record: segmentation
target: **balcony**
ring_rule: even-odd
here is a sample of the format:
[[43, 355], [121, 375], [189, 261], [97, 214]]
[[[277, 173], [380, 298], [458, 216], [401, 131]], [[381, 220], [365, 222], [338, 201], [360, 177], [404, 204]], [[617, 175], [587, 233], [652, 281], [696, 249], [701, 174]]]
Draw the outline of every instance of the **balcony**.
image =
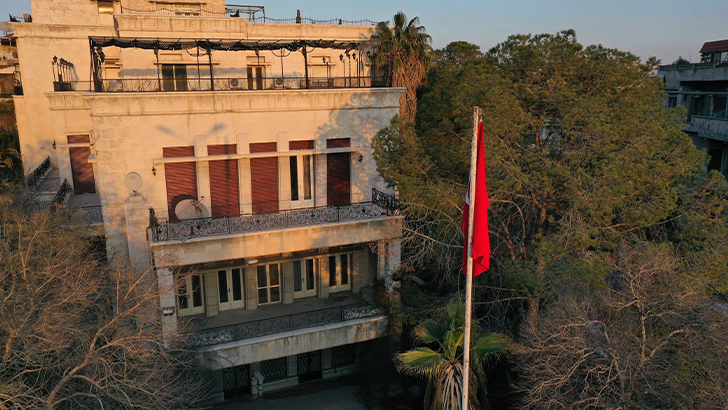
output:
[[265, 231], [284, 228], [303, 227], [334, 223], [365, 220], [387, 216], [393, 216], [398, 214], [398, 204], [394, 197], [374, 189], [372, 189], [372, 201], [336, 206], [330, 206], [287, 210], [275, 212], [236, 215], [219, 217], [194, 219], [176, 222], [156, 218], [154, 212], [150, 216], [150, 220], [154, 221], [151, 228], [151, 242], [155, 243], [179, 240]]
[[391, 78], [382, 76], [324, 77], [312, 77], [293, 76], [289, 77], [274, 77], [249, 79], [245, 77], [213, 77], [189, 78], [181, 82], [177, 80], [167, 80], [159, 78], [135, 78], [107, 79], [92, 81], [54, 81], [54, 92], [94, 92], [109, 93], [132, 92], [177, 92], [200, 91], [242, 91], [275, 90], [330, 89], [357, 88], [382, 88], [391, 86]]
[[686, 124], [684, 131], [695, 133], [700, 137], [719, 141], [728, 142], [728, 119], [718, 117], [693, 115], [690, 123]]
[[387, 320], [382, 309], [365, 301], [361, 294], [333, 294], [329, 299], [310, 298], [298, 300], [292, 304], [286, 305], [280, 304], [262, 307], [252, 311], [240, 310], [226, 311], [215, 317], [194, 319], [188, 324], [196, 328], [187, 340], [210, 368], [220, 369], [318, 350], [376, 339], [386, 336]]
[[241, 341], [310, 328], [384, 315], [383, 309], [364, 301], [360, 295], [349, 294], [345, 296], [333, 296], [328, 299], [311, 298], [298, 301], [291, 305], [285, 305], [279, 304], [261, 307], [252, 311], [241, 310], [224, 312], [218, 316], [190, 323], [199, 327], [188, 338], [189, 344], [193, 347], [202, 347], [231, 342]]

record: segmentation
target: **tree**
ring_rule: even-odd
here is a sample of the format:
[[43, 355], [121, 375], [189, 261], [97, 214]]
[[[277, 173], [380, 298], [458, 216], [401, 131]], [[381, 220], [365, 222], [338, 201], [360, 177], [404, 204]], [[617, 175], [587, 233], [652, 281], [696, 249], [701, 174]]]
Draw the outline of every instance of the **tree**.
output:
[[656, 69], [660, 64], [661, 66], [661, 60], [654, 56], [650, 56], [647, 60], [646, 63], [650, 68], [651, 69]]
[[376, 27], [375, 32], [370, 39], [380, 42], [373, 58], [375, 67], [382, 70], [388, 76], [392, 76], [393, 86], [407, 88], [400, 101], [400, 116], [409, 121], [414, 121], [417, 108], [416, 90], [423, 82], [425, 76], [431, 39], [424, 27], [419, 25], [419, 20], [417, 16], [408, 22], [405, 14], [401, 11], [395, 14], [393, 27], [388, 26], [388, 22], [380, 22]]
[[103, 263], [103, 254], [78, 215], [68, 209], [60, 208], [51, 211], [33, 211], [37, 207], [20, 193], [7, 188], [0, 201], [0, 409], [33, 408], [58, 409], [83, 408], [136, 408], [147, 409], [196, 407], [205, 396], [205, 382], [191, 371], [190, 361], [179, 347], [179, 335], [162, 335], [159, 295], [168, 289], [159, 289], [155, 284], [153, 271], [139, 272], [124, 266], [108, 266]]
[[671, 64], [676, 65], [689, 65], [691, 64], [689, 60], [686, 59], [681, 56], [680, 56]]
[[[397, 355], [398, 368], [401, 372], [428, 378], [428, 384], [424, 408], [428, 410], [447, 409], [460, 409], [462, 404], [463, 366], [462, 362], [465, 318], [464, 301], [459, 297], [455, 297], [446, 306], [441, 316], [436, 320], [430, 320], [417, 327], [415, 331], [415, 339], [422, 344], [435, 346], [436, 350], [426, 347], [418, 347]], [[473, 323], [471, 336], [475, 341], [471, 349], [470, 397], [468, 402], [477, 407], [477, 394], [479, 366], [485, 358], [509, 347], [506, 338], [494, 332], [478, 337], [477, 323]]]
[[644, 243], [622, 248], [616, 260], [611, 286], [588, 296], [583, 293], [565, 295], [547, 309], [537, 332], [524, 334], [521, 364], [524, 380], [525, 408], [545, 409], [569, 407], [574, 409], [599, 408], [670, 408], [725, 409], [728, 402], [728, 300], [707, 296], [704, 275], [694, 275], [669, 245]]
[[[478, 278], [475, 298], [492, 309], [475, 311], [481, 322], [496, 330], [520, 336], [556, 334], [558, 316], [551, 309], [561, 310], [571, 323], [579, 323], [579, 306], [594, 306], [598, 313], [605, 313], [608, 291], [616, 278], [622, 275], [621, 256], [634, 247], [646, 259], [655, 248], [670, 249], [682, 268], [675, 270], [686, 284], [693, 284], [698, 294], [689, 302], [703, 305], [692, 314], [707, 313], [711, 294], [728, 290], [725, 271], [728, 266], [728, 211], [725, 179], [717, 173], [706, 173], [705, 157], [682, 131], [684, 110], [663, 108], [665, 97], [659, 79], [648, 77], [648, 69], [632, 54], [597, 46], [582, 47], [571, 29], [556, 34], [514, 35], [487, 52], [484, 58], [472, 60], [459, 69], [453, 65], [445, 75], [435, 75], [420, 97], [416, 126], [407, 128], [396, 121], [378, 134], [374, 147], [379, 171], [389, 184], [396, 185], [405, 209], [405, 227], [427, 227], [423, 235], [404, 233], [403, 265], [411, 264], [421, 278], [453, 282], [457, 281], [459, 251], [441, 252], [442, 247], [462, 246], [462, 236], [455, 236], [468, 176], [472, 105], [482, 107], [490, 204], [489, 217], [492, 249], [491, 270]], [[418, 256], [425, 264], [409, 258], [406, 238], [429, 238], [438, 254], [428, 257]], [[687, 349], [685, 344], [670, 344], [666, 349], [679, 356], [700, 355], [701, 347]], [[622, 337], [619, 343], [631, 344], [629, 331], [621, 327], [610, 337]], [[716, 342], [701, 338], [707, 346], [699, 360], [707, 361]], [[549, 393], [567, 405], [571, 397], [553, 389]], [[672, 366], [661, 375], [676, 378], [680, 370]], [[580, 383], [579, 375], [574, 375], [568, 387]], [[567, 348], [564, 355], [577, 353]]]

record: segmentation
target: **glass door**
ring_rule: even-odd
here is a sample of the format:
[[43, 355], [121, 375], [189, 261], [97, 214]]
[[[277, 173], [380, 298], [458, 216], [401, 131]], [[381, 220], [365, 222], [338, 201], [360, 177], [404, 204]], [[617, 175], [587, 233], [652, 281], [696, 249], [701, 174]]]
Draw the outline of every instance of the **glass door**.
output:
[[303, 298], [316, 296], [316, 268], [315, 270], [316, 262], [312, 257], [311, 259], [298, 260], [293, 262], [294, 284], [294, 298]]
[[289, 157], [290, 165], [291, 199], [291, 208], [306, 208], [313, 207], [313, 155], [297, 155]]
[[219, 306], [220, 310], [225, 310], [245, 307], [244, 306], [244, 294], [243, 269], [239, 268], [233, 268], [235, 269], [219, 270], [217, 272], [218, 286]]

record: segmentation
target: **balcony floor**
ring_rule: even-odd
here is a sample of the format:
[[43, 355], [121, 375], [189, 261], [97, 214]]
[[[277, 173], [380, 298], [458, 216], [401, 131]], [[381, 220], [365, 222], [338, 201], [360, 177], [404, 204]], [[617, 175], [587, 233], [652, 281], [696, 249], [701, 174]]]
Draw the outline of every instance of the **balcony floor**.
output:
[[260, 306], [254, 310], [237, 309], [221, 311], [219, 315], [211, 317], [205, 317], [201, 315], [191, 317], [191, 324], [198, 330], [204, 330], [250, 322], [326, 309], [360, 304], [371, 301], [371, 296], [374, 291], [370, 288], [361, 288], [362, 293], [354, 294], [350, 292], [345, 292], [330, 294], [326, 300], [315, 297], [295, 300], [292, 304], [279, 303]]

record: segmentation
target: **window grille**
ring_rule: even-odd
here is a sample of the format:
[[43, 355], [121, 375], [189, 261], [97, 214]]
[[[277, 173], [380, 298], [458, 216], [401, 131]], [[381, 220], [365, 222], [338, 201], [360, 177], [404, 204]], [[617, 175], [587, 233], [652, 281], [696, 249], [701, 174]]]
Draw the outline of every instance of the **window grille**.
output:
[[355, 363], [355, 357], [356, 345], [352, 344], [348, 345], [338, 346], [332, 349], [332, 367], [340, 367], [350, 365]]
[[282, 379], [287, 376], [287, 360], [286, 356], [281, 358], [268, 360], [261, 363], [261, 372], [265, 378], [265, 382], [267, 382]]
[[244, 365], [231, 368], [227, 368], [223, 370], [223, 381], [224, 399], [229, 399], [251, 393], [250, 382], [250, 369], [249, 365]]

